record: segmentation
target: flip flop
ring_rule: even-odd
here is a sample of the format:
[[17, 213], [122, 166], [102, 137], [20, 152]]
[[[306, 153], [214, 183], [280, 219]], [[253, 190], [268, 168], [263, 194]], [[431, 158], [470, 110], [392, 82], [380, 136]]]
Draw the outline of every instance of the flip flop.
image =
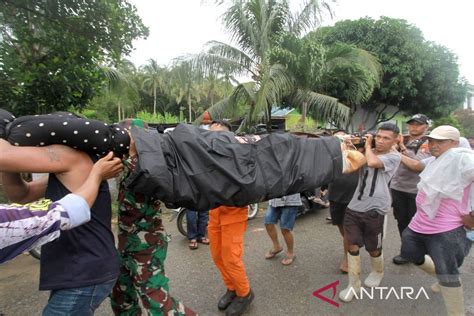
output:
[[285, 256], [281, 261], [282, 264], [286, 266], [291, 265], [296, 258], [296, 255], [294, 255], [291, 257]]
[[188, 244], [189, 248], [192, 250], [198, 249], [198, 244], [196, 240], [190, 240]]
[[275, 256], [283, 251], [283, 248], [280, 249], [276, 251], [275, 252], [272, 248], [265, 256], [265, 259], [271, 259], [275, 257]]
[[203, 239], [198, 239], [197, 242], [200, 243], [207, 245], [211, 244], [210, 243], [209, 239], [205, 237], [201, 238]]

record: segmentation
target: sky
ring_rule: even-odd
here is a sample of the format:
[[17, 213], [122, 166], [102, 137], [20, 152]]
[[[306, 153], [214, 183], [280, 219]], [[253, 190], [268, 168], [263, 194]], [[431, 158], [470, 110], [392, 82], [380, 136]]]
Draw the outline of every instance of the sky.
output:
[[[324, 21], [324, 25], [332, 25], [339, 20], [356, 19], [367, 16], [377, 19], [381, 16], [404, 19], [421, 29], [426, 40], [435, 42], [448, 48], [457, 55], [461, 73], [470, 83], [474, 85], [474, 41], [472, 37], [474, 29], [474, 0], [452, 0], [448, 2], [436, 0], [338, 0], [332, 7], [336, 15], [332, 20], [328, 18]], [[138, 40], [134, 42], [135, 49], [130, 56], [131, 61], [138, 66], [145, 64], [148, 59], [152, 58], [162, 65], [168, 65], [173, 58], [202, 51], [205, 43], [211, 40], [216, 40], [230, 43], [229, 36], [225, 33], [220, 20], [222, 9], [215, 6], [212, 0], [130, 0], [136, 7], [144, 23], [150, 30], [150, 36], [145, 40]], [[292, 7], [298, 8], [302, 0], [289, 0]]]

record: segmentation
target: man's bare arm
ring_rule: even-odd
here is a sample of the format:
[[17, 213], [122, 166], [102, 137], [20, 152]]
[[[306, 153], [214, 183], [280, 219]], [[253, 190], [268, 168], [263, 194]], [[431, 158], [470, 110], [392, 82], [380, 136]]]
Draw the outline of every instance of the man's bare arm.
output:
[[401, 156], [401, 163], [402, 163], [409, 169], [415, 172], [420, 172], [424, 170], [425, 166], [422, 162], [411, 158], [403, 154]]
[[65, 146], [59, 145], [54, 145], [43, 147], [21, 147], [13, 146], [7, 142], [0, 139], [0, 171], [4, 172], [2, 178], [5, 191], [8, 197], [13, 201], [19, 203], [27, 203], [43, 197], [46, 189], [47, 181], [47, 177], [31, 182], [26, 182], [20, 177], [19, 172], [43, 173], [52, 173], [61, 174], [69, 172], [74, 168], [79, 169], [85, 163], [92, 164], [89, 158], [83, 159], [86, 154]]
[[470, 229], [474, 229], [474, 216], [472, 216], [469, 214], [467, 215], [465, 215], [461, 216], [462, 220], [463, 223], [466, 228]]
[[58, 173], [68, 171], [78, 159], [77, 153], [79, 152], [69, 147], [61, 145], [53, 145], [42, 147], [23, 147], [13, 146], [4, 140], [0, 139], [0, 172], [13, 172]]

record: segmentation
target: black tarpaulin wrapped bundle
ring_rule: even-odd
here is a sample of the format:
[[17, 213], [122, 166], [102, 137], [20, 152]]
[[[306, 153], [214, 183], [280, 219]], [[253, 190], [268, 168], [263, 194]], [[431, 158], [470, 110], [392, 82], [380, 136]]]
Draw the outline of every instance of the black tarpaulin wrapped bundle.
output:
[[152, 196], [166, 203], [203, 211], [211, 209], [219, 205], [243, 206], [256, 202], [313, 189], [329, 182], [342, 174], [342, 158], [339, 140], [333, 137], [325, 137], [317, 139], [277, 133], [270, 135], [255, 143], [245, 144], [238, 143], [232, 133], [207, 131], [188, 125], [179, 125], [171, 133], [161, 134], [154, 130], [144, 130], [132, 126], [132, 135], [136, 144], [139, 160], [137, 168], [124, 183], [130, 190]]
[[[159, 134], [156, 130], [131, 127], [138, 153], [138, 167], [124, 182], [130, 190], [152, 196], [170, 205], [179, 206], [205, 211], [220, 205], [243, 206], [256, 202], [313, 189], [330, 182], [342, 173], [342, 158], [339, 139], [329, 137], [316, 139], [286, 134], [271, 134], [255, 143], [244, 144], [238, 143], [233, 133], [208, 131], [189, 125], [180, 125], [169, 134]], [[104, 154], [113, 149], [120, 156], [128, 151], [129, 137], [122, 127], [114, 125], [110, 126], [102, 122], [83, 118], [67, 113], [57, 113], [46, 115], [25, 116], [16, 119], [8, 111], [0, 111], [0, 136], [5, 138], [14, 145], [27, 146], [45, 146], [49, 144], [64, 144], [97, 155]]]

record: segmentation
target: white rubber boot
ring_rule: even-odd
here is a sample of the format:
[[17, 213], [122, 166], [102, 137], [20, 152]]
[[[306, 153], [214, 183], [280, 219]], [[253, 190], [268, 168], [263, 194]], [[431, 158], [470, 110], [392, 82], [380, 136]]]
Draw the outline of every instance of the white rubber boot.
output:
[[441, 292], [443, 297], [447, 312], [447, 316], [464, 316], [465, 314], [464, 305], [463, 286], [457, 287], [445, 287], [440, 285]]
[[367, 278], [365, 279], [364, 284], [368, 287], [375, 287], [379, 286], [383, 278], [384, 274], [384, 262], [383, 253], [378, 257], [370, 257], [371, 264], [371, 268], [372, 270]]
[[[425, 255], [424, 260], [425, 258], [424, 264], [417, 266], [428, 274], [432, 276], [436, 277], [435, 267], [434, 263], [432, 259], [429, 255]], [[436, 282], [431, 285], [431, 290], [435, 293], [439, 293], [440, 291], [440, 287], [439, 282]]]
[[425, 259], [423, 264], [418, 266], [421, 269], [430, 275], [435, 276], [436, 276], [435, 267], [434, 263], [430, 256], [429, 255], [425, 255], [424, 258]]
[[360, 293], [361, 283], [360, 279], [361, 265], [360, 256], [358, 255], [354, 256], [348, 253], [348, 274], [349, 282], [348, 287], [340, 292], [339, 295], [340, 300], [345, 302], [349, 302], [354, 298], [354, 293], [358, 294]]

